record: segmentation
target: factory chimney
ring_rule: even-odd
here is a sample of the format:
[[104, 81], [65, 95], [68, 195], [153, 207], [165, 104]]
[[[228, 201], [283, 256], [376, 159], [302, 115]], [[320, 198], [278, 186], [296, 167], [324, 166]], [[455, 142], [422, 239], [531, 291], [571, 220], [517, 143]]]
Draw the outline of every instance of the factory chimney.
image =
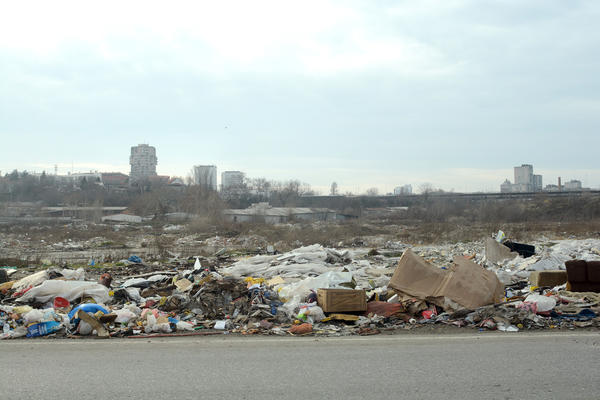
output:
[[561, 177], [558, 177], [558, 190], [561, 191], [562, 191]]

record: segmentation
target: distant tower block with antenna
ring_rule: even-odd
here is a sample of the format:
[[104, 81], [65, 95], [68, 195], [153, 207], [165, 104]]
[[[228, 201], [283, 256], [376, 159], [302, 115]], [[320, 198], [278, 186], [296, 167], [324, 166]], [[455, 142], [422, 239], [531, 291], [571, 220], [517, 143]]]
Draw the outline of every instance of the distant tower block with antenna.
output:
[[58, 174], [57, 172], [58, 170], [58, 166], [56, 163], [54, 167], [55, 176], [59, 175]]

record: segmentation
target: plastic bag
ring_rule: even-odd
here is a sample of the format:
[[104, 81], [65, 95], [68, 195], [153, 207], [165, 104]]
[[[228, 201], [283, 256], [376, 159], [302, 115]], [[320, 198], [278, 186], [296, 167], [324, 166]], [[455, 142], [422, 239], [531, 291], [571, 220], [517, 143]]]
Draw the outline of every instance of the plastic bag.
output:
[[176, 323], [176, 327], [178, 331], [193, 331], [194, 329], [194, 325], [190, 323], [183, 321], [179, 321]]
[[277, 309], [282, 312], [290, 318], [291, 318], [296, 314], [296, 310], [300, 304], [301, 303], [300, 296], [295, 296], [289, 300]]
[[42, 319], [44, 314], [42, 310], [34, 309], [23, 315], [23, 317], [24, 323], [27, 325], [40, 322]]
[[64, 269], [60, 272], [62, 273], [63, 277], [69, 280], [84, 280], [85, 278], [85, 272], [83, 268], [79, 268], [76, 270], [68, 269]]
[[140, 289], [135, 287], [128, 287], [124, 289], [131, 300], [141, 303], [141, 302], [145, 300], [143, 298], [140, 294]]
[[322, 320], [326, 317], [321, 307], [317, 306], [318, 305], [308, 306], [305, 312], [305, 314], [307, 317], [307, 321], [312, 324], [316, 322], [320, 322]]
[[117, 316], [116, 320], [115, 318], [115, 323], [127, 323], [131, 320], [135, 318], [136, 318], [136, 314], [133, 312], [129, 310], [124, 308], [125, 309], [115, 310], [114, 312]]
[[129, 257], [128, 260], [129, 261], [132, 263], [140, 264], [142, 263], [142, 259], [139, 256], [133, 255]]
[[21, 337], [26, 336], [27, 332], [27, 328], [23, 326], [19, 326], [14, 329], [9, 330], [8, 332], [4, 332], [0, 335], [0, 339], [18, 338]]
[[160, 324], [156, 324], [154, 330], [156, 332], [165, 333], [169, 333], [172, 331], [169, 323], [158, 323]]
[[556, 305], [556, 301], [554, 298], [540, 295], [538, 294], [531, 294], [526, 297], [524, 302], [535, 303], [537, 308], [537, 312], [542, 312], [551, 311]]
[[156, 318], [153, 313], [147, 313], [146, 316], [147, 323], [144, 329], [145, 333], [149, 333], [153, 332], [156, 328]]

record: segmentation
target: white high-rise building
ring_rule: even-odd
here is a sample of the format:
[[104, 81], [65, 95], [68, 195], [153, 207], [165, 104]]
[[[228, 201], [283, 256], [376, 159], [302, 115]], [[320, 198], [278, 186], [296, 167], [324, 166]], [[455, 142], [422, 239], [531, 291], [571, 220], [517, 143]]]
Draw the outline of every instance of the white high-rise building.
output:
[[147, 178], [151, 176], [157, 176], [156, 170], [157, 162], [156, 151], [155, 147], [144, 144], [138, 144], [140, 145], [131, 147], [130, 163], [131, 167], [130, 176], [130, 182], [133, 183]]
[[226, 191], [238, 189], [242, 188], [244, 184], [244, 173], [240, 171], [224, 171], [221, 175], [221, 187], [222, 191]]
[[214, 165], [199, 165], [193, 167], [194, 175], [194, 182], [196, 185], [200, 185], [215, 191], [217, 190], [217, 167]]

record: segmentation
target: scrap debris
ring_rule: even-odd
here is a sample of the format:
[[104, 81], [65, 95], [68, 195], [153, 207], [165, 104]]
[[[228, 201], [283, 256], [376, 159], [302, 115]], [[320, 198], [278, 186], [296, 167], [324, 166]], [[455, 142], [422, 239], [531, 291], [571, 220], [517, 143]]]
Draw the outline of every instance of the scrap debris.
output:
[[282, 255], [273, 251], [260, 255], [208, 259], [172, 260], [168, 263], [145, 264], [139, 256], [131, 255], [122, 268], [61, 268], [54, 266], [36, 271], [4, 268], [0, 285], [0, 338], [66, 337], [92, 336], [102, 338], [207, 335], [211, 334], [318, 335], [372, 335], [425, 328], [448, 327], [509, 332], [539, 329], [597, 329], [600, 325], [600, 240], [562, 240], [549, 246], [524, 244], [508, 241], [501, 232], [496, 237], [464, 247], [458, 245], [442, 247], [397, 245], [393, 254], [385, 249], [354, 248], [331, 249], [317, 244], [298, 248]]

